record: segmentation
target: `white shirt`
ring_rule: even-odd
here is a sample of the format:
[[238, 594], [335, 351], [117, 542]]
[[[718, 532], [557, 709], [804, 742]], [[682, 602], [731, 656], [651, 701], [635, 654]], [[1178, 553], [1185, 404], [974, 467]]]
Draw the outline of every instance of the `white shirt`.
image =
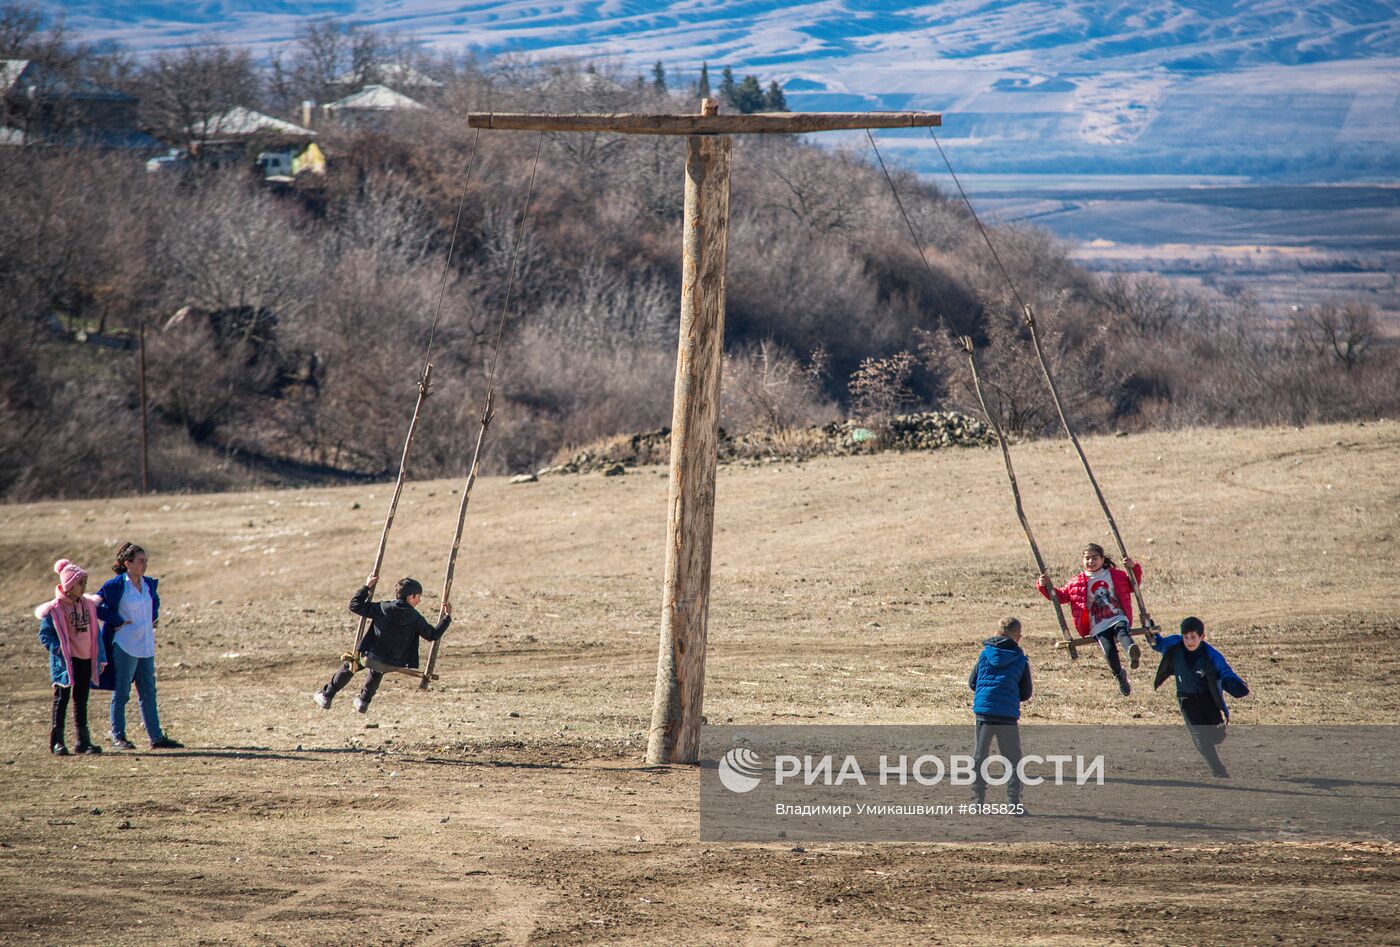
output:
[[1109, 569], [1103, 568], [1087, 576], [1086, 589], [1086, 606], [1090, 620], [1090, 633], [1096, 635], [1116, 623], [1126, 621], [1126, 616], [1115, 594], [1113, 579]]
[[143, 578], [138, 589], [129, 574], [124, 576], [123, 592], [119, 604], [119, 615], [123, 623], [116, 631], [114, 638], [115, 644], [132, 657], [143, 658], [154, 658], [155, 638], [152, 617], [153, 605], [149, 585]]

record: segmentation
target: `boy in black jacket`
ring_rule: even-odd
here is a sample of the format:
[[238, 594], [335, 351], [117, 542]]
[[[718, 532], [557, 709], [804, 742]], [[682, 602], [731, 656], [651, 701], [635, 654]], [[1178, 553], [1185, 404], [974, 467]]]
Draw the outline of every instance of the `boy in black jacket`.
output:
[[[440, 622], [435, 626], [429, 624], [416, 609], [422, 598], [422, 585], [410, 577], [397, 582], [395, 600], [370, 602], [370, 594], [378, 576], [371, 575], [350, 601], [350, 611], [372, 622], [360, 645], [360, 658], [368, 672], [368, 677], [353, 705], [358, 713], [365, 714], [385, 674], [397, 668], [417, 669], [419, 665], [418, 640], [435, 641], [443, 635], [451, 622], [449, 601], [442, 602]], [[346, 660], [325, 686], [312, 696], [322, 710], [329, 710], [334, 696], [351, 681], [358, 667], [354, 661]]]

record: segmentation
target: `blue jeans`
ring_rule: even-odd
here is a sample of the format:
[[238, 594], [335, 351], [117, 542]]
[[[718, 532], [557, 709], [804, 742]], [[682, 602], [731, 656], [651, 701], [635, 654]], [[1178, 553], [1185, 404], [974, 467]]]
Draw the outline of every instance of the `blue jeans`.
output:
[[126, 739], [126, 708], [129, 701], [131, 685], [135, 683], [144, 725], [149, 740], [154, 743], [163, 737], [157, 707], [154, 657], [137, 658], [130, 655], [114, 643], [112, 649], [111, 659], [115, 669], [115, 677], [110, 709], [111, 731], [115, 739]]

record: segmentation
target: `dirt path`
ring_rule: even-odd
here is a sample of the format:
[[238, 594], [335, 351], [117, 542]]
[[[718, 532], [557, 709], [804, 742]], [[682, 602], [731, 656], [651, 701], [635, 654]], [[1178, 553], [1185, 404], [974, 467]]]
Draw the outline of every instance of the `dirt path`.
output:
[[[1371, 842], [1225, 845], [773, 846], [697, 842], [696, 771], [641, 765], [654, 662], [665, 479], [649, 470], [618, 478], [561, 478], [523, 487], [483, 481], [459, 578], [458, 627], [445, 646], [439, 684], [425, 694], [403, 679], [386, 682], [367, 719], [342, 702], [323, 714], [309, 700], [353, 629], [343, 609], [375, 541], [382, 487], [0, 507], [0, 553], [18, 568], [0, 596], [0, 881], [11, 894], [0, 917], [0, 941], [22, 943], [788, 943], [793, 941], [907, 943], [1400, 943], [1400, 846]], [[974, 450], [722, 471], [706, 707], [712, 722], [966, 722], [965, 674], [986, 627], [1007, 611], [1026, 616], [1038, 684], [1027, 722], [1173, 722], [1171, 700], [1145, 686], [1119, 699], [1096, 659], [1071, 664], [1048, 651], [1054, 619], [1030, 586], [1024, 548], [991, 451]], [[1400, 424], [1260, 432], [1209, 432], [1088, 442], [1148, 578], [1145, 593], [1164, 622], [1197, 613], [1256, 692], [1235, 710], [1243, 722], [1400, 723], [1396, 537], [1400, 535]], [[164, 585], [159, 660], [162, 716], [187, 751], [54, 759], [43, 750], [49, 699], [30, 611], [51, 583], [42, 566], [62, 553], [99, 567], [115, 541], [141, 539]], [[1021, 447], [1016, 460], [1042, 544], [1065, 573], [1079, 545], [1102, 534], [1063, 444]], [[451, 484], [411, 484], [386, 573], [436, 577], [456, 506]], [[105, 703], [94, 702], [94, 732], [104, 732]]]

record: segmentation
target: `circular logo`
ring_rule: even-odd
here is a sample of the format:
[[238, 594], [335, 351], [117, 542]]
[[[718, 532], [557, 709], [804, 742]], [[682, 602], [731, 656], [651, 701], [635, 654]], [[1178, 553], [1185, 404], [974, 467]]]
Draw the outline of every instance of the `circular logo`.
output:
[[746, 793], [757, 787], [760, 782], [759, 775], [762, 770], [759, 755], [752, 750], [744, 747], [737, 747], [727, 752], [720, 760], [717, 767], [719, 779], [725, 788], [734, 793]]

